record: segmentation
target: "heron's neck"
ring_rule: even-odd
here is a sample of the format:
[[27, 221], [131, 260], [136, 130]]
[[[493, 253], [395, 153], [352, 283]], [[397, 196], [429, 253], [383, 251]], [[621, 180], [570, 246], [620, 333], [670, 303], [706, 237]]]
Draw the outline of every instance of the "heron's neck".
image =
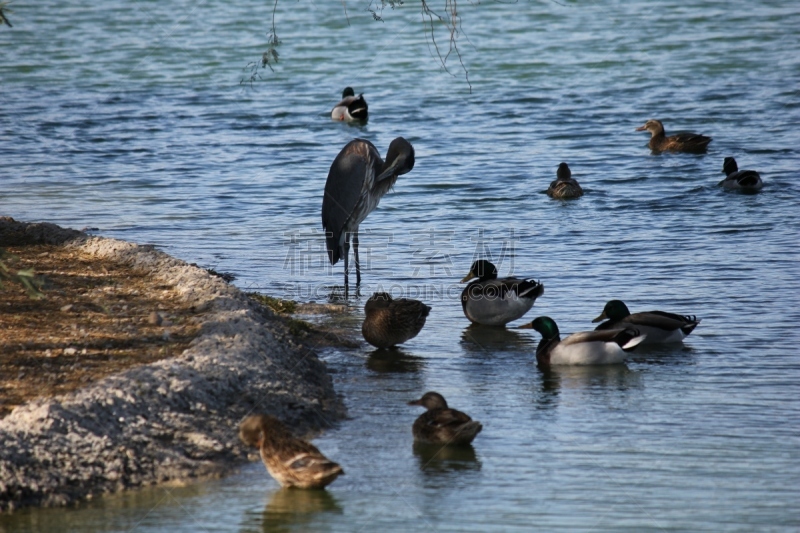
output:
[[382, 196], [392, 188], [398, 178], [398, 174], [392, 174], [375, 183], [374, 190]]

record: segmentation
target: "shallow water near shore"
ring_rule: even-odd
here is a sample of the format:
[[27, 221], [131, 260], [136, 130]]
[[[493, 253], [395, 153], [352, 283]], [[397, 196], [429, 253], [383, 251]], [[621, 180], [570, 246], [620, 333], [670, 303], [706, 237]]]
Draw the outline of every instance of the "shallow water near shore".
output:
[[[349, 324], [357, 333], [366, 296], [379, 289], [424, 300], [434, 308], [423, 332], [396, 352], [332, 349], [323, 353], [351, 416], [313, 442], [347, 471], [325, 492], [282, 491], [257, 462], [227, 477], [182, 488], [158, 487], [98, 499], [73, 509], [33, 509], [0, 518], [0, 531], [634, 531], [794, 531], [800, 528], [800, 355], [797, 351], [800, 291], [800, 134], [800, 12], [793, 3], [618, 3], [584, 6], [566, 2], [458, 4], [464, 28], [461, 49], [473, 92], [451, 56], [452, 77], [431, 56], [416, 4], [385, 12], [382, 23], [356, 5], [279, 3], [276, 20], [282, 62], [252, 86], [238, 84], [244, 64], [261, 56], [271, 12], [262, 2], [210, 5], [170, 0], [159, 3], [12, 5], [12, 28], [0, 28], [2, 97], [0, 115], [0, 215], [94, 230], [95, 234], [156, 245], [173, 256], [237, 276], [239, 288], [302, 301], [326, 301], [342, 284], [342, 265], [326, 265], [319, 213], [327, 170], [339, 149], [354, 136], [368, 138], [384, 154], [392, 138], [402, 135], [416, 147], [416, 164], [362, 226], [363, 295], [350, 300]], [[546, 291], [526, 318], [551, 315], [565, 334], [588, 329], [609, 298], [625, 299], [632, 311], [659, 309], [702, 317], [702, 323], [683, 345], [639, 349], [625, 366], [539, 370], [535, 364], [536, 332], [469, 327], [459, 305], [460, 279], [477, 256], [494, 258], [502, 275], [532, 276], [543, 281]], [[412, 446], [410, 428], [420, 409], [405, 404], [432, 389], [485, 425], [471, 450], [432, 456]], [[651, 155], [637, 127], [649, 118], [661, 119], [669, 131], [691, 130], [713, 136], [708, 155]], [[733, 155], [741, 167], [759, 169], [766, 185], [757, 196], [720, 191], [722, 158]], [[346, 84], [365, 94], [372, 118], [364, 127], [333, 123], [326, 117]], [[580, 200], [560, 203], [542, 194], [564, 160], [587, 192]]]

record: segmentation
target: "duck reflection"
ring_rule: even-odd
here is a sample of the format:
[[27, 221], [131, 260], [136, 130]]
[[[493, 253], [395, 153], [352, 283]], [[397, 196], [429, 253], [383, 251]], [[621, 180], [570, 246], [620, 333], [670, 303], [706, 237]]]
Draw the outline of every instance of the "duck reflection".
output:
[[536, 397], [536, 404], [539, 409], [554, 409], [558, 404], [558, 398], [560, 386], [559, 374], [550, 367], [539, 369], [538, 375], [540, 379], [539, 391]]
[[531, 351], [531, 346], [535, 347], [534, 342], [529, 335], [523, 334], [517, 331], [500, 327], [485, 326], [476, 324], [471, 324], [462, 331], [461, 340], [461, 345], [467, 353], [486, 355], [502, 351]]
[[332, 494], [325, 490], [303, 490], [284, 488], [273, 492], [263, 512], [262, 528], [263, 532], [281, 532], [293, 530], [297, 530], [297, 526], [310, 523], [319, 513], [332, 513], [341, 514], [343, 510]]
[[420, 469], [423, 473], [431, 475], [455, 471], [477, 471], [481, 470], [481, 464], [472, 445], [446, 446], [415, 442], [413, 446], [413, 452], [419, 462]]
[[579, 366], [567, 365], [555, 366], [544, 369], [538, 368], [539, 388], [536, 400], [537, 407], [544, 409], [554, 409], [558, 404], [559, 395], [565, 392], [575, 390], [602, 393], [609, 390], [623, 391], [642, 388], [642, 376], [641, 372], [629, 369], [624, 363], [614, 365], [589, 365]]
[[656, 344], [639, 346], [636, 350], [629, 355], [628, 362], [644, 363], [651, 365], [670, 365], [691, 364], [693, 361], [693, 354], [695, 350], [690, 346], [680, 343], [672, 344]]
[[377, 349], [369, 353], [366, 363], [367, 368], [378, 373], [413, 373], [421, 371], [424, 366], [424, 359], [417, 356], [411, 355], [399, 348], [391, 349]]

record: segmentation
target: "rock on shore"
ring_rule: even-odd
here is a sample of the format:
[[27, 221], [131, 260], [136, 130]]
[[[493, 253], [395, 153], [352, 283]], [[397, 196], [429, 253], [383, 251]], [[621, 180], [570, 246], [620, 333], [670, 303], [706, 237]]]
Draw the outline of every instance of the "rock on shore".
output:
[[238, 421], [251, 412], [271, 413], [304, 431], [327, 426], [345, 414], [324, 365], [312, 351], [291, 341], [291, 335], [270, 311], [258, 305], [234, 287], [200, 269], [147, 246], [88, 235], [49, 224], [27, 224], [0, 217], [0, 245], [12, 245], [16, 236], [27, 241], [62, 245], [99, 258], [112, 259], [150, 272], [155, 283], [172, 285], [190, 304], [206, 311], [201, 332], [182, 355], [116, 374], [63, 397], [35, 401], [17, 408], [0, 422], [0, 512], [31, 505], [63, 505], [97, 494], [164, 482], [222, 474], [247, 460], [247, 450], [237, 440]]

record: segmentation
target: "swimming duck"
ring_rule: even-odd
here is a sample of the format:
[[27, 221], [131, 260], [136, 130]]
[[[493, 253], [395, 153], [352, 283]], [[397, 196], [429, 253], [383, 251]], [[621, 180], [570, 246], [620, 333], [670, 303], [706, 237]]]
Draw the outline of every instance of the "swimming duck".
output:
[[543, 294], [544, 288], [542, 284], [532, 279], [522, 279], [511, 277], [498, 279], [496, 266], [487, 260], [478, 260], [473, 263], [469, 272], [461, 281], [463, 283], [473, 279], [478, 278], [467, 285], [461, 295], [462, 308], [466, 317], [474, 323], [492, 326], [502, 326], [521, 317], [530, 310], [536, 299]]
[[660, 311], [642, 312], [631, 314], [626, 304], [619, 300], [610, 300], [605, 306], [602, 314], [593, 320], [594, 323], [607, 320], [598, 326], [596, 330], [618, 329], [633, 326], [646, 336], [645, 344], [670, 343], [680, 342], [693, 331], [700, 321], [696, 316], [686, 316]]
[[688, 132], [679, 132], [666, 137], [662, 121], [651, 119], [646, 122], [643, 126], [636, 128], [636, 131], [648, 131], [652, 134], [649, 143], [650, 149], [654, 152], [670, 151], [674, 152], [705, 153], [712, 138], [699, 134]]
[[341, 101], [336, 104], [330, 113], [333, 120], [350, 122], [357, 121], [368, 121], [368, 107], [362, 93], [356, 97], [354, 91], [351, 87], [346, 87], [343, 91]]
[[417, 300], [402, 298], [394, 300], [387, 292], [376, 292], [368, 300], [364, 309], [366, 315], [362, 327], [362, 333], [366, 341], [377, 348], [388, 348], [405, 342], [415, 337], [425, 324], [426, 320], [431, 308]]
[[240, 425], [239, 437], [247, 445], [259, 448], [261, 457], [270, 475], [284, 487], [313, 488], [322, 488], [334, 481], [337, 476], [344, 473], [340, 465], [327, 459], [314, 445], [293, 436], [283, 423], [273, 416], [260, 414], [248, 416]]
[[571, 177], [571, 171], [566, 163], [562, 162], [558, 167], [557, 172], [557, 179], [550, 184], [547, 193], [550, 197], [558, 199], [569, 199], [579, 197], [583, 195], [583, 190], [577, 181]]
[[412, 429], [415, 442], [431, 444], [450, 445], [463, 445], [470, 444], [478, 433], [482, 430], [482, 424], [477, 421], [473, 421], [470, 416], [460, 411], [449, 408], [445, 399], [437, 392], [427, 392], [418, 400], [410, 401], [408, 405], [419, 405], [424, 407], [428, 410], [418, 417], [414, 423]]
[[639, 345], [645, 338], [637, 329], [630, 327], [597, 331], [590, 331], [575, 333], [561, 340], [558, 326], [554, 320], [546, 316], [540, 316], [527, 325], [520, 326], [519, 329], [534, 329], [543, 335], [537, 347], [536, 356], [538, 365], [544, 367], [552, 365], [587, 365], [616, 364], [624, 362], [627, 356], [627, 352]]
[[753, 170], [738, 170], [738, 166], [736, 160], [732, 157], [725, 157], [722, 171], [727, 177], [717, 184], [727, 189], [738, 190], [744, 192], [756, 192], [764, 186], [759, 173]]

